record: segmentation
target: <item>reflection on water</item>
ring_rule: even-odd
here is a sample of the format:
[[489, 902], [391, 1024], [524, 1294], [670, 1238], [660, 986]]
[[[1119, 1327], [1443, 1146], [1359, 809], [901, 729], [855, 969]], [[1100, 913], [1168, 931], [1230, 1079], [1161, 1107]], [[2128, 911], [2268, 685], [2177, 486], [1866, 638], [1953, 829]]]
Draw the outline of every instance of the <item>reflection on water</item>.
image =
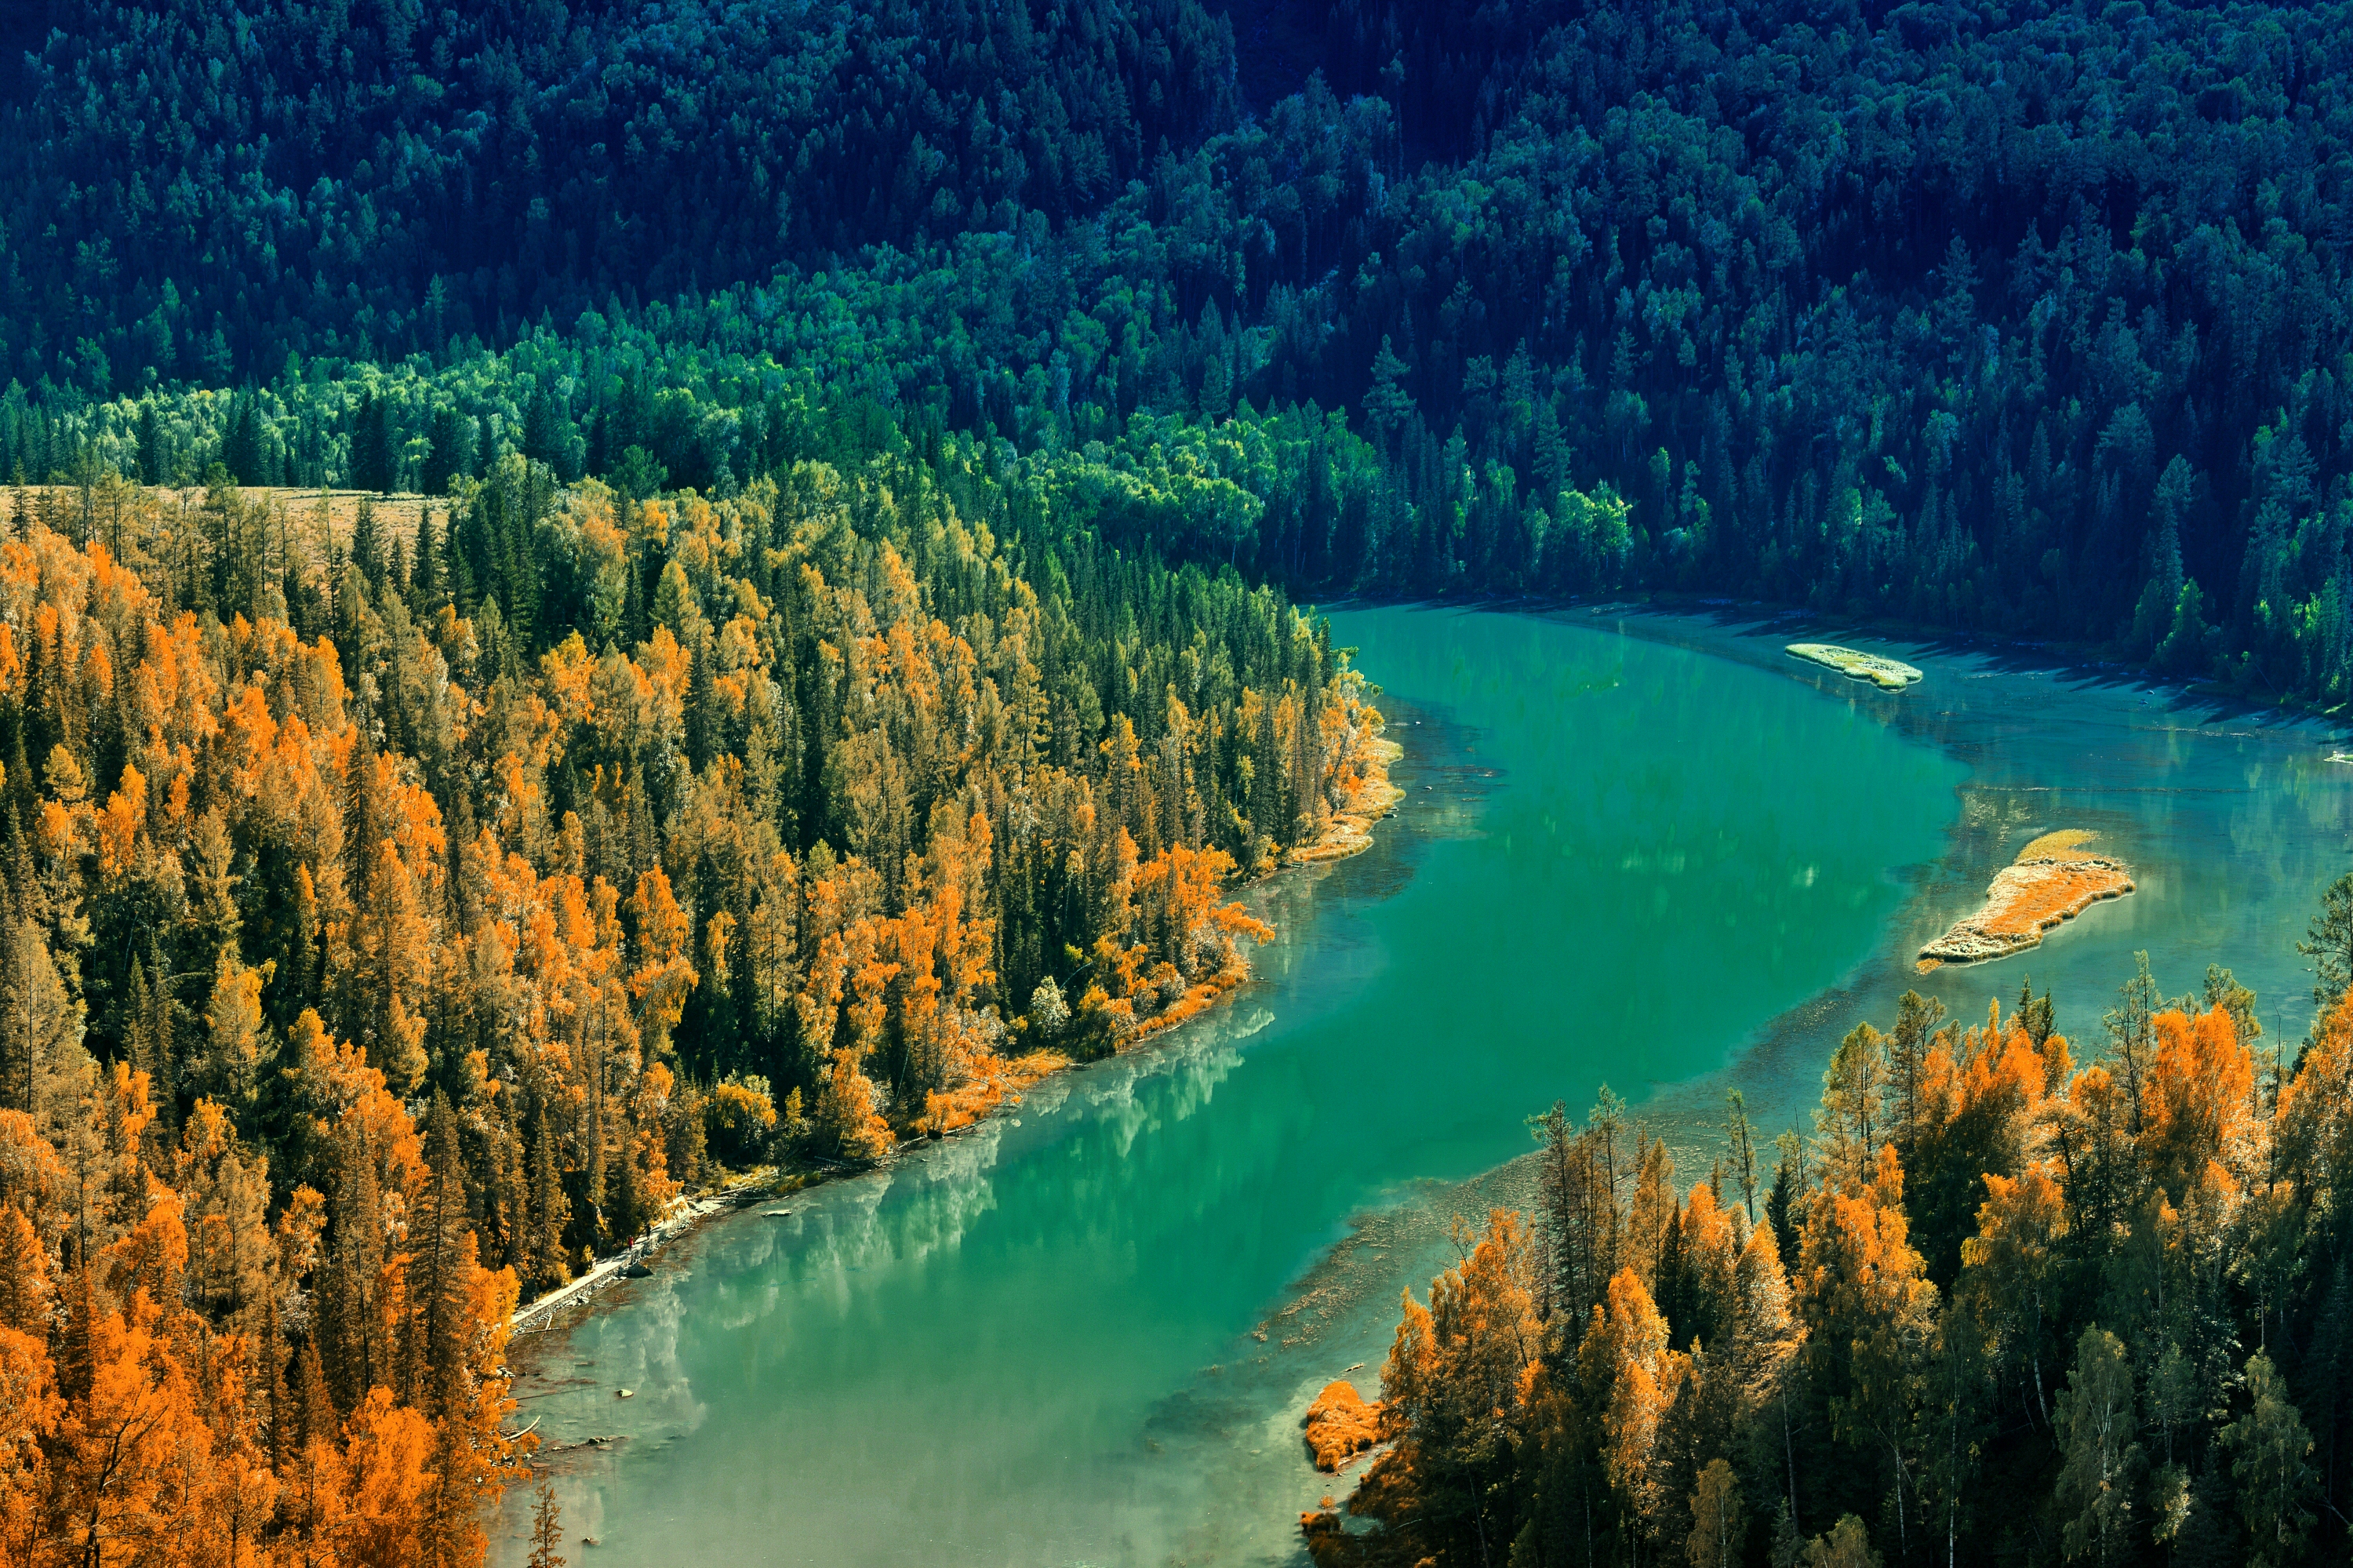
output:
[[[1253, 894], [1281, 931], [1241, 997], [1147, 1053], [1050, 1079], [1015, 1111], [881, 1173], [797, 1195], [781, 1220], [747, 1213], [714, 1224], [565, 1340], [538, 1346], [522, 1392], [554, 1441], [620, 1440], [554, 1456], [568, 1533], [598, 1535], [600, 1563], [732, 1556], [748, 1563], [1293, 1563], [1296, 1513], [1336, 1484], [1307, 1467], [1296, 1419], [1315, 1387], [1343, 1373], [1373, 1391], [1403, 1284], [1425, 1287], [1451, 1213], [1525, 1202], [1521, 1118], [1560, 1097], [1581, 1107], [1605, 1078], [1670, 1130], [1690, 1172], [1704, 1167], [1728, 1076], [1768, 1120], [1791, 1118], [1814, 1094], [1828, 1043], [1915, 985], [1971, 1017], [2031, 971], [2081, 1039], [2142, 946], [2177, 992], [2220, 958], [2301, 1029], [2291, 938], [2345, 845], [2345, 789], [2305, 737], [2085, 680], [1996, 669], [1975, 654], [1894, 649], [1930, 679], [1894, 698], [1782, 658], [1783, 635], [1656, 619], [1598, 627], [1493, 614], [1388, 609], [1339, 616], [1409, 752], [1400, 812], [1364, 857], [1265, 884]], [[2135, 865], [2140, 894], [2088, 912], [2033, 955], [1989, 968], [1914, 974], [1911, 954], [1979, 899], [1992, 870], [2051, 826], [2088, 827]], [[515, 1508], [498, 1549], [521, 1563]]]
[[1198, 1113], [1241, 1059], [1235, 1044], [1272, 1022], [1265, 1008], [1246, 1006], [1204, 1021], [1148, 1055], [1116, 1060], [1050, 1078], [1032, 1090], [1014, 1115], [989, 1120], [872, 1178], [833, 1183], [776, 1204], [790, 1215], [717, 1229], [695, 1266], [740, 1275], [767, 1270], [776, 1276], [766, 1287], [829, 1298], [847, 1309], [852, 1274], [890, 1266], [922, 1266], [934, 1254], [957, 1247], [968, 1228], [997, 1207], [994, 1177], [1008, 1139], [1024, 1148], [1054, 1141], [1082, 1123], [1113, 1157], [1125, 1157], [1139, 1136], [1154, 1134]]

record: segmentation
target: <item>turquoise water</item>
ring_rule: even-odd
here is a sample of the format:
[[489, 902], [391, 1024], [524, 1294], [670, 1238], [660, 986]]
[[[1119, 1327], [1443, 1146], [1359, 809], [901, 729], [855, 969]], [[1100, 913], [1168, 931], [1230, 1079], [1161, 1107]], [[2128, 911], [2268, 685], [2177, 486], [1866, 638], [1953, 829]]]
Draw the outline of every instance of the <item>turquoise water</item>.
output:
[[[1237, 1001], [1152, 1051], [1050, 1080], [1016, 1112], [887, 1171], [790, 1199], [791, 1217], [717, 1221], [562, 1339], [522, 1351], [523, 1413], [552, 1443], [619, 1439], [550, 1457], [570, 1537], [596, 1536], [594, 1563], [1220, 1563], [1294, 1561], [1296, 1512], [1335, 1484], [1307, 1466], [1296, 1420], [1316, 1386], [1344, 1373], [1373, 1391], [1403, 1284], [1425, 1287], [1452, 1214], [1517, 1198], [1523, 1118], [1559, 1097], [1581, 1107], [1605, 1080], [1667, 1129], [1696, 1175], [1725, 1082], [1738, 1080], [1769, 1122], [1810, 1100], [1829, 1040], [1915, 984], [1973, 1016], [2030, 970], [2055, 986], [2063, 1026], [2083, 1033], [2145, 946], [2172, 991], [2220, 958], [2303, 1025], [2291, 938], [2345, 851], [2344, 768], [2324, 765], [2317, 734], [2215, 718], [2135, 687], [1998, 670], [1967, 652], [1894, 646], [1930, 680], [1897, 697], [1782, 658], [1795, 629], [1382, 608], [1335, 615], [1335, 634], [1386, 692], [1407, 800], [1365, 856], [1268, 883], [1255, 895], [1282, 932]], [[2029, 958], [1919, 978], [1907, 961], [1919, 942], [1966, 910], [2025, 838], [2053, 826], [2088, 826], [2137, 867], [2142, 893], [2088, 913]], [[520, 1508], [501, 1522], [500, 1556], [521, 1563]]]

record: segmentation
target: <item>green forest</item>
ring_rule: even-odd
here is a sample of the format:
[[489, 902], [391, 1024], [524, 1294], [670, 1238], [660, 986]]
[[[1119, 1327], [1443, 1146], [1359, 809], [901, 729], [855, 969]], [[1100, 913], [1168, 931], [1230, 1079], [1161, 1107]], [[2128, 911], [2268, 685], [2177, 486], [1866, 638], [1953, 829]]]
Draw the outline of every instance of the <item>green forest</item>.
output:
[[[1245, 880], [1308, 857], [1377, 788], [1377, 697], [1305, 604], [1354, 595], [1500, 601], [1721, 597], [2035, 645], [2329, 711], [2353, 694], [2353, 5], [1388, 0], [502, 0], [460, 8], [408, 0], [35, 0], [0, 16], [0, 1563], [480, 1563], [482, 1508], [523, 1474], [502, 1359], [510, 1314], [644, 1234], [682, 1191], [758, 1162], [852, 1171], [970, 1124], [1056, 1066], [1112, 1054], [1239, 985], [1263, 924], [1235, 897]], [[2348, 1012], [2335, 1006], [2299, 1060], [2221, 970], [2192, 998], [2127, 985], [2106, 1050], [2081, 1067], [2039, 998], [1962, 1029], [1917, 1006], [1840, 1050], [1815, 1137], [1736, 1160], [1691, 1189], [1619, 1105], [1542, 1124], [1546, 1203], [1463, 1238], [1463, 1265], [1401, 1327], [1363, 1486], [1304, 1522], [1318, 1562], [2298, 1564], [2346, 1550]], [[2334, 1004], [2348, 911], [2332, 905], [2316, 940]]]
[[[2265, 696], [2341, 701], [2348, 657], [2343, 241], [2353, 228], [2345, 66], [2353, 23], [2335, 5], [1413, 5], [1337, 0], [1330, 6], [833, 4], [776, 28], [758, 6], [561, 7], [69, 5], [26, 58], [5, 114], [0, 281], [0, 469], [37, 482], [94, 462], [156, 482], [200, 479], [216, 461], [244, 482], [443, 490], [516, 450], [570, 478], [632, 473], [722, 493], [810, 449], [776, 406], [777, 386], [813, 376], [845, 412], [1135, 469], [1214, 475], [1240, 490], [1102, 519], [1107, 537], [1232, 564], [1301, 594], [1736, 592], [1920, 624], [2083, 644]], [[1268, 101], [1240, 96], [1238, 49]]]

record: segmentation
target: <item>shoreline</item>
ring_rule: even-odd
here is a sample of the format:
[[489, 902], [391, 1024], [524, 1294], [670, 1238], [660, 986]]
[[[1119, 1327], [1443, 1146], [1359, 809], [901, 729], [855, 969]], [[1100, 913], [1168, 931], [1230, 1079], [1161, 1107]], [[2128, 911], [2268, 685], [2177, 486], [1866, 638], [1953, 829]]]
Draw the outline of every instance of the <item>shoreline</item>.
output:
[[[626, 1272], [693, 1234], [704, 1222], [799, 1192], [836, 1175], [862, 1175], [887, 1169], [925, 1144], [962, 1136], [1019, 1107], [1023, 1092], [1039, 1082], [1089, 1065], [1062, 1058], [1047, 1071], [1022, 1075], [981, 1113], [955, 1126], [905, 1139], [882, 1159], [860, 1169], [757, 1167], [713, 1189], [678, 1197], [663, 1218], [626, 1247], [577, 1277], [519, 1307], [507, 1321], [511, 1336], [549, 1334], [557, 1330], [557, 1318], [568, 1308], [588, 1307], [613, 1284], [632, 1277]], [[1373, 829], [1404, 799], [1404, 791], [1390, 782], [1388, 769], [1406, 755], [1401, 745], [1385, 738], [1386, 724], [1376, 713], [1374, 722], [1355, 737], [1342, 770], [1349, 804], [1334, 813], [1317, 842], [1287, 850], [1253, 885], [1296, 869], [1335, 863], [1371, 848]], [[1162, 1011], [1142, 1021], [1113, 1048], [1113, 1057], [1136, 1051], [1235, 994], [1253, 977], [1246, 959], [1198, 983]], [[1035, 1060], [1034, 1054], [1004, 1062], [1001, 1072]]]
[[[1386, 721], [1367, 706], [1373, 721], [1351, 741], [1349, 756], [1341, 765], [1337, 785], [1347, 796], [1346, 807], [1335, 810], [1314, 843], [1295, 845], [1271, 860], [1271, 867], [1245, 885], [1260, 885], [1297, 868], [1335, 863], [1363, 853], [1372, 845], [1372, 831], [1404, 798], [1404, 791], [1389, 782], [1388, 768], [1405, 756], [1402, 746], [1385, 737]], [[1244, 959], [1194, 985], [1163, 1010], [1137, 1022], [1112, 1054], [1124, 1054], [1200, 1015], [1253, 978], [1250, 964]]]
[[674, 1198], [670, 1212], [621, 1251], [602, 1260], [585, 1274], [520, 1306], [506, 1322], [511, 1337], [551, 1331], [556, 1315], [570, 1307], [585, 1305], [616, 1282], [631, 1277], [626, 1271], [692, 1233], [704, 1220], [782, 1196], [776, 1185], [791, 1177], [775, 1174], [764, 1184], [759, 1167], [712, 1190]]
[[1386, 738], [1386, 721], [1377, 721], [1355, 741], [1349, 759], [1343, 765], [1345, 788], [1351, 794], [1346, 809], [1335, 810], [1316, 843], [1295, 846], [1283, 854], [1278, 869], [1332, 863], [1350, 857], [1370, 848], [1372, 829], [1391, 813], [1405, 793], [1389, 780], [1388, 768], [1405, 756], [1402, 746]]
[[2021, 671], [2073, 673], [2124, 681], [2153, 690], [2170, 689], [2179, 699], [2200, 701], [2234, 715], [2316, 724], [2343, 737], [2353, 738], [2353, 702], [2327, 707], [2297, 697], [2252, 697], [2207, 676], [2168, 675], [2145, 663], [2116, 656], [2100, 644], [2027, 638], [1996, 631], [1947, 627], [1867, 615], [1842, 615], [1799, 604], [1662, 590], [1643, 590], [1617, 594], [1581, 596], [1497, 593], [1458, 597], [1372, 593], [1346, 596], [1324, 605], [1324, 609], [1394, 606], [1530, 615], [1710, 620], [1727, 631], [1733, 620], [1749, 623], [1749, 631], [1758, 636], [1840, 635], [1930, 647], [1947, 654], [1968, 653], [2010, 662]]

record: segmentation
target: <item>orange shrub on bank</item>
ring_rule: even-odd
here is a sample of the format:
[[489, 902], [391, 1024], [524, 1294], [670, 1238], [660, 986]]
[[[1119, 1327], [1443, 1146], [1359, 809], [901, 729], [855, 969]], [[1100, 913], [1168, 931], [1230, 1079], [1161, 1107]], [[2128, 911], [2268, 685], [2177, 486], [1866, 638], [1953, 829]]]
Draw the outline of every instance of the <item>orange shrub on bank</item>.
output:
[[1318, 1469], [1330, 1474], [1375, 1445], [1379, 1436], [1380, 1404], [1366, 1402], [1353, 1384], [1344, 1379], [1327, 1383], [1309, 1407], [1304, 1417], [1305, 1438]]

